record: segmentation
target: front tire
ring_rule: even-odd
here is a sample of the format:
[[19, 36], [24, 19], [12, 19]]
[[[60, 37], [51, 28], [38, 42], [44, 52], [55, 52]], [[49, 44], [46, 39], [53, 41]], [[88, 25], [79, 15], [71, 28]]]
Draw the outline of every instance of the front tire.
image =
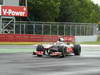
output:
[[79, 56], [81, 53], [81, 46], [79, 45], [74, 45], [73, 51], [74, 49], [74, 55]]
[[44, 51], [44, 47], [42, 45], [38, 45], [36, 49], [36, 51]]
[[[44, 49], [43, 45], [38, 45], [36, 49], [36, 51], [43, 51], [43, 54], [45, 53], [44, 50]], [[43, 55], [39, 55], [37, 54], [38, 57], [42, 57]]]
[[42, 57], [42, 55], [37, 55], [37, 57]]

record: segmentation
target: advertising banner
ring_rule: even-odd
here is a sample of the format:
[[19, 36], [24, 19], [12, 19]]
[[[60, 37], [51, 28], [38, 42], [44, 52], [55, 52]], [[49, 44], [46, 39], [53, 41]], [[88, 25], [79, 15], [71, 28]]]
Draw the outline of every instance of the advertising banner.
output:
[[26, 7], [24, 6], [0, 6], [0, 15], [5, 16], [16, 16], [27, 17], [28, 16], [28, 12]]
[[[39, 35], [25, 34], [0, 34], [0, 42], [57, 42], [59, 40], [59, 36], [57, 35]], [[75, 41], [75, 37], [73, 36], [64, 36], [64, 40], [66, 40], [63, 42], [74, 42]]]

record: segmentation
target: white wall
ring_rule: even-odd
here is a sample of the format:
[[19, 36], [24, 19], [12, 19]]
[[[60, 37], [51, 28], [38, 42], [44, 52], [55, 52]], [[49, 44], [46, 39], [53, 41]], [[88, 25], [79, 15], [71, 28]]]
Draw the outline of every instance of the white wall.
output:
[[96, 41], [97, 39], [97, 35], [92, 35], [94, 36], [90, 35], [92, 36], [75, 36], [75, 42], [85, 42], [92, 41]]

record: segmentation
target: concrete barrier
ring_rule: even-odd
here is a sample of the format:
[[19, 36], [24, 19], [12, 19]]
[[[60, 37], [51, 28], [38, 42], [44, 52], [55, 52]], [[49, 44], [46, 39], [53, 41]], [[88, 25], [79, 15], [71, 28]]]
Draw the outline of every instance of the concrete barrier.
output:
[[97, 35], [92, 35], [94, 36], [90, 35], [92, 36], [75, 36], [75, 42], [89, 42], [92, 41], [90, 42], [95, 41], [97, 40]]

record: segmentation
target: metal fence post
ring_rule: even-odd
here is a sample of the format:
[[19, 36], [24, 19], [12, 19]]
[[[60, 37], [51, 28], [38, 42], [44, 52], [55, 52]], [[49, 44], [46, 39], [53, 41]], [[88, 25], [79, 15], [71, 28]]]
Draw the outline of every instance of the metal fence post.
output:
[[79, 35], [81, 35], [81, 24], [80, 26], [80, 31], [79, 29], [80, 33]]
[[86, 35], [86, 26], [85, 28], [86, 24], [84, 27], [84, 35]]
[[51, 34], [51, 23], [50, 25], [50, 36]]
[[20, 25], [20, 35], [21, 33], [21, 23]]
[[25, 30], [25, 23], [24, 26], [24, 35], [26, 33]]
[[37, 24], [34, 24], [34, 34], [36, 34], [35, 31], [35, 25]]
[[57, 35], [59, 35], [59, 25], [57, 25]]
[[77, 34], [77, 25], [75, 25], [75, 37]]
[[44, 25], [42, 23], [42, 34], [43, 36], [44, 29]]
[[93, 24], [93, 28], [94, 32], [93, 30], [93, 35], [96, 35], [97, 33], [97, 24]]
[[14, 23], [14, 35], [15, 33], [15, 21]]
[[71, 34], [71, 25], [69, 25], [70, 27], [70, 36]]
[[66, 26], [64, 24], [64, 37], [65, 35], [65, 30]]

